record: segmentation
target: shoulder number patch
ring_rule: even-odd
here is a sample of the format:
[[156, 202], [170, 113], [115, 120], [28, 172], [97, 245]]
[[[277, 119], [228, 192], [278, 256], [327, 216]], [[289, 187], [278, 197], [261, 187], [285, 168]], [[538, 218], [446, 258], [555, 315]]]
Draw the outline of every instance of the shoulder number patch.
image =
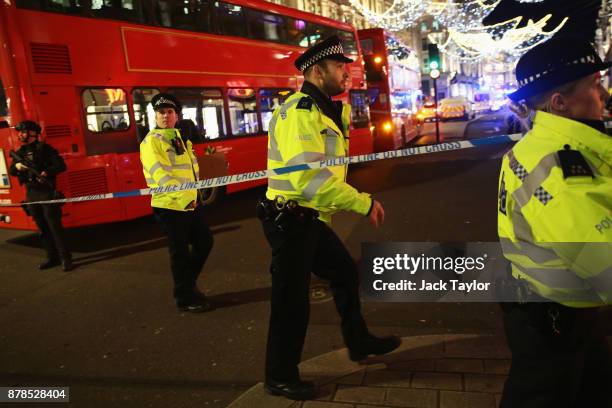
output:
[[563, 150], [558, 151], [559, 162], [563, 172], [564, 179], [572, 177], [594, 177], [593, 172], [583, 155], [578, 150], [571, 150], [569, 145], [565, 145]]
[[313, 101], [311, 98], [307, 97], [302, 97], [298, 103], [296, 109], [308, 110], [310, 111], [312, 107]]

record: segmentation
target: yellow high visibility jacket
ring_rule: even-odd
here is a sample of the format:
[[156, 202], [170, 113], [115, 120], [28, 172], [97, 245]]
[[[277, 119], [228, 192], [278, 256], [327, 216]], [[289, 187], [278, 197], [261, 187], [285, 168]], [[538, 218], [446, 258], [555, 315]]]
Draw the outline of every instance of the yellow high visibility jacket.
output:
[[[199, 169], [196, 157], [194, 153], [191, 141], [184, 143], [177, 129], [153, 129], [146, 136], [140, 144], [140, 157], [143, 167], [143, 171], [148, 187], [153, 188], [177, 185], [187, 182], [193, 182], [198, 180]], [[185, 208], [192, 202], [198, 200], [198, 190], [187, 190], [183, 191], [158, 193], [152, 194], [151, 207], [183, 211], [193, 211]], [[178, 155], [173, 144], [174, 139], [183, 147], [184, 153]]]
[[498, 206], [498, 232], [505, 257], [511, 261], [513, 277], [527, 281], [531, 289], [544, 298], [572, 307], [589, 307], [612, 303], [612, 138], [583, 123], [547, 113], [538, 111], [535, 116], [533, 129], [505, 155], [500, 172]]
[[[343, 129], [339, 129], [335, 122], [320, 109], [311, 97], [300, 91], [289, 97], [284, 104], [274, 111], [269, 127], [267, 168], [270, 169], [347, 156], [348, 152], [348, 131], [350, 119], [350, 105], [343, 104], [342, 115]], [[340, 210], [350, 210], [366, 216], [372, 204], [369, 194], [359, 192], [346, 182], [347, 164], [325, 168], [295, 172], [282, 175], [269, 175], [266, 197], [272, 200], [279, 195], [288, 200], [295, 200], [302, 206], [318, 210], [322, 221], [330, 223], [332, 214]]]

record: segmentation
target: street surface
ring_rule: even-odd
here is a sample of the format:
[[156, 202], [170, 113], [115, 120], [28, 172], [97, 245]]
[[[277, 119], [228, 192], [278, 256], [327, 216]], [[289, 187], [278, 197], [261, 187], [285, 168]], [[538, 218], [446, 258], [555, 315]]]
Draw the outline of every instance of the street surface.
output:
[[[228, 196], [223, 203], [207, 211], [216, 244], [198, 283], [217, 307], [214, 311], [203, 314], [178, 313], [174, 305], [165, 239], [151, 217], [115, 224], [69, 230], [68, 237], [78, 268], [66, 274], [59, 269], [40, 271], [35, 267], [44, 257], [35, 233], [0, 230], [0, 268], [3, 284], [0, 288], [0, 385], [71, 386], [71, 407], [225, 407], [252, 385], [262, 380], [270, 284], [268, 269], [270, 252], [254, 213], [255, 201], [265, 190], [261, 188]], [[360, 258], [361, 242], [392, 241], [496, 241], [496, 186], [501, 157], [511, 144], [374, 162], [352, 168], [349, 181], [360, 190], [371, 192], [386, 208], [386, 223], [374, 230], [363, 217], [345, 212], [335, 217], [334, 228], [356, 258]], [[366, 303], [362, 308], [372, 331], [378, 335], [393, 332], [403, 336], [452, 333], [501, 334], [500, 310], [496, 304], [448, 304]], [[307, 359], [342, 347], [338, 318], [325, 286], [313, 279], [311, 319], [303, 359]], [[445, 140], [464, 137], [465, 129], [482, 132], [502, 126], [500, 121], [486, 120], [475, 125], [464, 122], [441, 123]], [[421, 144], [432, 132], [426, 128]]]

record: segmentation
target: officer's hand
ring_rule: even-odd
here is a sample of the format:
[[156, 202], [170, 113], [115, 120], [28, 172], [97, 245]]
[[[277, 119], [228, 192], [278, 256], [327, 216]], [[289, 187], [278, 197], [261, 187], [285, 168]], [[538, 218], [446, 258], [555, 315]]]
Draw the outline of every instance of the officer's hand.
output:
[[369, 222], [376, 228], [384, 222], [385, 215], [383, 207], [378, 201], [374, 200], [373, 199], [373, 203], [371, 211], [369, 217]]
[[20, 162], [18, 162], [17, 164], [16, 162], [15, 168], [19, 171], [25, 171], [29, 168]]
[[47, 177], [48, 175], [49, 174], [45, 171], [41, 171], [43, 172], [40, 172], [40, 176], [43, 177]]
[[193, 201], [189, 203], [186, 207], [186, 209], [195, 209], [197, 205], [196, 201]]

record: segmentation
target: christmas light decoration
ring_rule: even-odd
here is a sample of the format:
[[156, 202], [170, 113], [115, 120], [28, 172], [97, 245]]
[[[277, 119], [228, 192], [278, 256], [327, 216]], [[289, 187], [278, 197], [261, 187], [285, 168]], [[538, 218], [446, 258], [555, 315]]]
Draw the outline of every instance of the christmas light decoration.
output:
[[427, 12], [435, 18], [442, 25], [460, 32], [464, 32], [481, 27], [483, 19], [490, 14], [493, 10], [502, 0], [430, 0]]
[[415, 24], [424, 14], [427, 8], [427, 2], [422, 0], [394, 0], [391, 6], [383, 14], [376, 13], [365, 7], [357, 0], [349, 0], [352, 7], [365, 17], [367, 21], [376, 26], [384, 28], [391, 31], [398, 31]]
[[415, 71], [419, 71], [419, 61], [417, 53], [412, 49], [401, 41], [388, 33], [386, 36], [386, 46], [389, 59]]
[[449, 28], [446, 41], [438, 44], [441, 51], [463, 61], [473, 61], [485, 58], [498, 58], [502, 53], [515, 60], [528, 50], [549, 39], [563, 27], [569, 18], [564, 18], [558, 26], [549, 31], [545, 31], [544, 28], [552, 16], [550, 14], [535, 22], [529, 19], [525, 27], [517, 28], [523, 19], [522, 15], [504, 22], [489, 26], [484, 26], [463, 32]]

